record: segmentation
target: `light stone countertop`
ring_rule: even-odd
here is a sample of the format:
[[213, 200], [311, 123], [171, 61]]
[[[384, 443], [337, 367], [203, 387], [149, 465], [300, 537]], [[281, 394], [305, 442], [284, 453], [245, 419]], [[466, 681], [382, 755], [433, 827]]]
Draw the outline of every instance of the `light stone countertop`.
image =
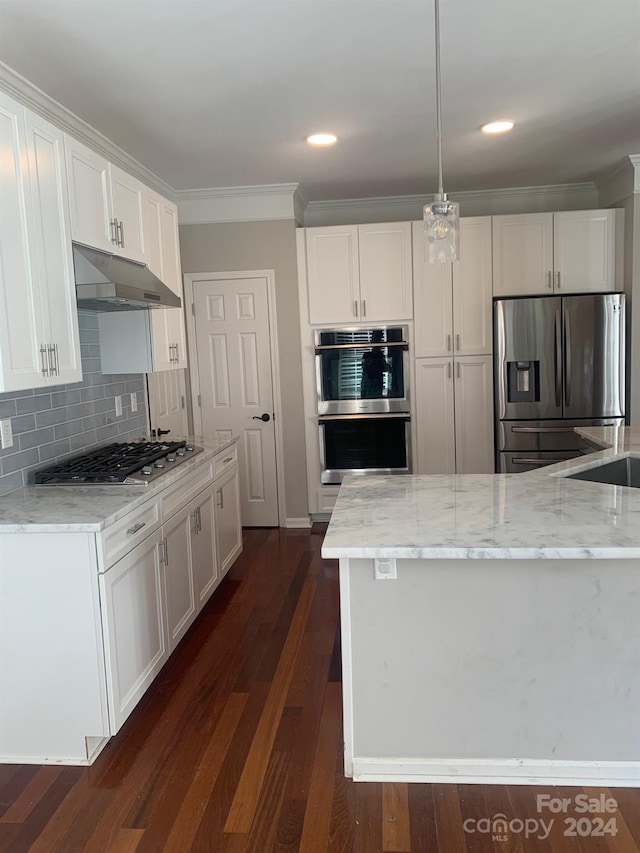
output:
[[85, 486], [27, 486], [8, 493], [0, 497], [0, 533], [16, 533], [100, 531], [180, 480], [185, 479], [190, 473], [236, 443], [237, 437], [223, 440], [199, 436], [182, 437], [171, 440], [181, 440], [185, 438], [196, 446], [204, 447], [203, 451], [147, 485]]
[[578, 428], [577, 432], [589, 441], [608, 449], [523, 474], [477, 475], [424, 475], [349, 477], [342, 484], [321, 552], [325, 558], [347, 557], [517, 559], [560, 558], [640, 558], [640, 490], [563, 478], [564, 471], [578, 471], [629, 453], [640, 453], [640, 428]]

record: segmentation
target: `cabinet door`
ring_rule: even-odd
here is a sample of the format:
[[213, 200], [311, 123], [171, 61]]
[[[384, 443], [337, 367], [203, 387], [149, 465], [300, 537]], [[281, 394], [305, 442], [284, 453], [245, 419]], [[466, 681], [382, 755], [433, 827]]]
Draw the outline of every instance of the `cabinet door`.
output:
[[168, 658], [169, 653], [165, 629], [162, 575], [159, 554], [162, 533], [158, 530], [130, 552], [99, 578], [104, 641], [106, 657], [107, 683], [110, 711], [111, 733], [116, 734]]
[[0, 149], [2, 153], [2, 166], [0, 175], [0, 391], [8, 392], [42, 386], [49, 380], [43, 375], [40, 348], [45, 342], [42, 312], [30, 261], [29, 234], [31, 230], [32, 216], [31, 200], [28, 192], [29, 176], [24, 124], [24, 108], [0, 91]]
[[[162, 223], [162, 208], [163, 200], [160, 195], [145, 187], [143, 197], [144, 229], [147, 263], [151, 272], [164, 282]], [[150, 311], [152, 330], [153, 372], [159, 372], [169, 370], [173, 367], [167, 318], [167, 314], [171, 309], [157, 309]]]
[[415, 403], [416, 439], [416, 474], [455, 474], [454, 386], [453, 377], [453, 363], [451, 358], [416, 359], [415, 365], [416, 381]]
[[460, 232], [460, 260], [453, 262], [453, 326], [455, 355], [488, 354], [492, 353], [492, 246], [491, 221], [489, 217], [462, 218]]
[[195, 518], [189, 507], [181, 510], [163, 526], [164, 544], [163, 550], [164, 580], [165, 585], [169, 651], [174, 649], [194, 619], [196, 614], [194, 587], [191, 565], [191, 538], [195, 531]]
[[411, 223], [407, 222], [358, 225], [358, 234], [360, 290], [360, 319], [367, 322], [385, 322], [395, 320], [411, 319], [413, 315], [412, 292], [412, 247]]
[[195, 532], [192, 536], [191, 548], [192, 554], [192, 566], [195, 591], [196, 608], [199, 612], [213, 591], [217, 583], [218, 577], [215, 542], [214, 507], [215, 487], [211, 487], [191, 504], [192, 510], [195, 514]]
[[108, 161], [65, 133], [64, 138], [67, 170], [72, 239], [77, 242], [110, 253], [116, 250], [109, 184], [109, 165]]
[[27, 110], [25, 114], [32, 205], [34, 213], [32, 251], [33, 273], [38, 283], [45, 325], [44, 342], [55, 346], [56, 372], [52, 380], [57, 384], [82, 381], [82, 375], [76, 295], [72, 252], [63, 133], [43, 119]]
[[224, 575], [242, 548], [242, 538], [239, 493], [239, 480], [238, 469], [234, 468], [214, 483], [215, 489], [215, 529], [217, 564], [220, 578]]
[[616, 237], [615, 233], [616, 221], [616, 211], [611, 209], [563, 212], [554, 214], [554, 242], [555, 292], [560, 293], [575, 293], [612, 291], [616, 289]]
[[433, 357], [450, 355], [453, 351], [453, 310], [452, 287], [452, 263], [425, 263], [423, 228], [421, 223], [417, 222], [413, 224], [414, 315], [415, 357]]
[[553, 213], [510, 215], [492, 217], [493, 243], [493, 296], [503, 296], [533, 294], [547, 294], [553, 291]]
[[163, 282], [183, 301], [183, 305], [179, 308], [165, 310], [169, 343], [174, 344], [172, 366], [175, 370], [187, 367], [187, 353], [184, 320], [184, 303], [180, 256], [178, 228], [178, 214], [176, 205], [165, 199], [162, 199], [161, 216], [162, 234], [163, 270]]
[[116, 220], [118, 229], [118, 243], [114, 250], [116, 254], [132, 260], [146, 263], [146, 252], [144, 238], [143, 209], [143, 197], [144, 185], [135, 178], [112, 164], [109, 165], [113, 216]]
[[493, 362], [491, 356], [467, 356], [455, 360], [455, 426], [456, 448], [456, 474], [483, 474], [494, 473], [493, 406]]
[[358, 226], [331, 226], [306, 229], [309, 301], [309, 323], [314, 324], [341, 323], [360, 320], [359, 268], [358, 259]]

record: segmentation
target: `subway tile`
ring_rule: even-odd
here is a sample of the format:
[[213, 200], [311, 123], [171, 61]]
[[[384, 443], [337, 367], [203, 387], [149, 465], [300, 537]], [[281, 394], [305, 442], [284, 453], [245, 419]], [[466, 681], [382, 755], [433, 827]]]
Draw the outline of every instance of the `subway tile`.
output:
[[90, 374], [88, 377], [89, 381], [89, 385], [106, 385], [105, 378], [102, 373], [98, 372]]
[[83, 344], [90, 344], [99, 345], [99, 334], [97, 329], [83, 329], [81, 328], [79, 333], [81, 346]]
[[102, 399], [94, 401], [94, 412], [97, 413], [113, 411], [115, 415], [115, 401], [114, 397], [109, 397]]
[[79, 309], [78, 314], [79, 329], [98, 329], [98, 316], [96, 311], [85, 309]]
[[100, 358], [93, 358], [90, 357], [82, 359], [82, 363], [83, 377], [86, 377], [87, 374], [97, 373], [101, 372], [101, 363]]
[[82, 402], [80, 401], [80, 389], [58, 392], [51, 395], [52, 399], [52, 407], [55, 408], [63, 406], [68, 406]]
[[94, 413], [94, 402], [87, 402], [85, 403], [81, 403], [77, 405], [69, 406], [67, 412], [69, 422], [70, 421], [79, 418], [86, 417]]
[[14, 399], [10, 399], [4, 400], [0, 399], [0, 418], [10, 418], [15, 417], [16, 413], [16, 407], [17, 401]]
[[114, 382], [113, 383], [109, 383], [104, 386], [104, 397], [111, 396], [121, 395], [126, 393], [126, 382]]
[[52, 398], [50, 393], [40, 394], [29, 397], [21, 398], [16, 401], [17, 415], [35, 412], [40, 412], [46, 410], [51, 409], [52, 405]]
[[68, 413], [69, 409], [65, 407], [54, 409], [36, 414], [36, 426], [39, 428], [66, 422], [68, 419]]
[[83, 419], [83, 431], [89, 431], [106, 425], [106, 415], [104, 413], [93, 415]]
[[117, 424], [109, 424], [96, 430], [96, 434], [98, 442], [107, 440], [116, 437], [118, 434], [118, 428]]
[[89, 353], [90, 357], [95, 357], [99, 358], [101, 356], [100, 349], [100, 345], [98, 344], [89, 344]]
[[2, 468], [3, 476], [23, 469], [31, 465], [36, 464], [40, 461], [37, 447], [32, 449], [13, 453], [2, 460]]
[[35, 418], [35, 414], [28, 414], [26, 415], [18, 416], [12, 419], [11, 424], [14, 435], [33, 430], [36, 428]]
[[34, 394], [34, 389], [28, 389], [12, 392], [7, 392], [0, 394], [0, 402], [8, 400], [12, 400], [18, 398], [18, 397], [31, 396]]
[[96, 444], [97, 440], [95, 430], [91, 430], [71, 437], [69, 438], [71, 451], [77, 451], [82, 450]]
[[105, 397], [105, 386], [92, 386], [94, 387], [85, 388], [81, 389], [81, 399], [84, 403], [86, 401], [91, 401]]
[[44, 429], [40, 429], [24, 433], [20, 435], [20, 450], [26, 450], [44, 444], [52, 442], [54, 439], [54, 432], [52, 426]]
[[17, 471], [0, 478], [0, 495], [8, 493], [18, 488], [21, 488], [23, 484], [23, 480], [22, 471]]
[[45, 462], [66, 454], [70, 453], [70, 442], [69, 437], [61, 440], [51, 442], [51, 443], [40, 446], [39, 450], [41, 462]]
[[54, 436], [56, 440], [71, 436], [75, 436], [83, 432], [83, 424], [82, 419], [78, 419], [72, 421], [54, 426]]

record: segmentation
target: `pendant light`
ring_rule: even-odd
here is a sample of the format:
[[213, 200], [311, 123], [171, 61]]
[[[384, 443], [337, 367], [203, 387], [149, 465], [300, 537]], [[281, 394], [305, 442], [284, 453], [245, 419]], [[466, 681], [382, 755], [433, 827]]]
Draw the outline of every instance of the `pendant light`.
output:
[[455, 261], [459, 255], [459, 203], [448, 200], [443, 190], [442, 141], [441, 86], [440, 53], [440, 25], [439, 0], [435, 0], [435, 55], [436, 77], [436, 123], [439, 179], [438, 190], [432, 202], [424, 206], [423, 211], [425, 234], [425, 261], [433, 263]]

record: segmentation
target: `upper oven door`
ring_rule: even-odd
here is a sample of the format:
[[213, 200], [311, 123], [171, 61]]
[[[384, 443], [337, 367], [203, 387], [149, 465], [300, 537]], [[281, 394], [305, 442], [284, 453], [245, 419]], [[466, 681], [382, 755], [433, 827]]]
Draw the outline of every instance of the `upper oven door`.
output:
[[409, 412], [409, 391], [408, 384], [409, 370], [407, 332], [406, 325], [392, 328], [321, 330], [316, 331], [316, 371], [318, 414], [357, 414], [403, 412]]

